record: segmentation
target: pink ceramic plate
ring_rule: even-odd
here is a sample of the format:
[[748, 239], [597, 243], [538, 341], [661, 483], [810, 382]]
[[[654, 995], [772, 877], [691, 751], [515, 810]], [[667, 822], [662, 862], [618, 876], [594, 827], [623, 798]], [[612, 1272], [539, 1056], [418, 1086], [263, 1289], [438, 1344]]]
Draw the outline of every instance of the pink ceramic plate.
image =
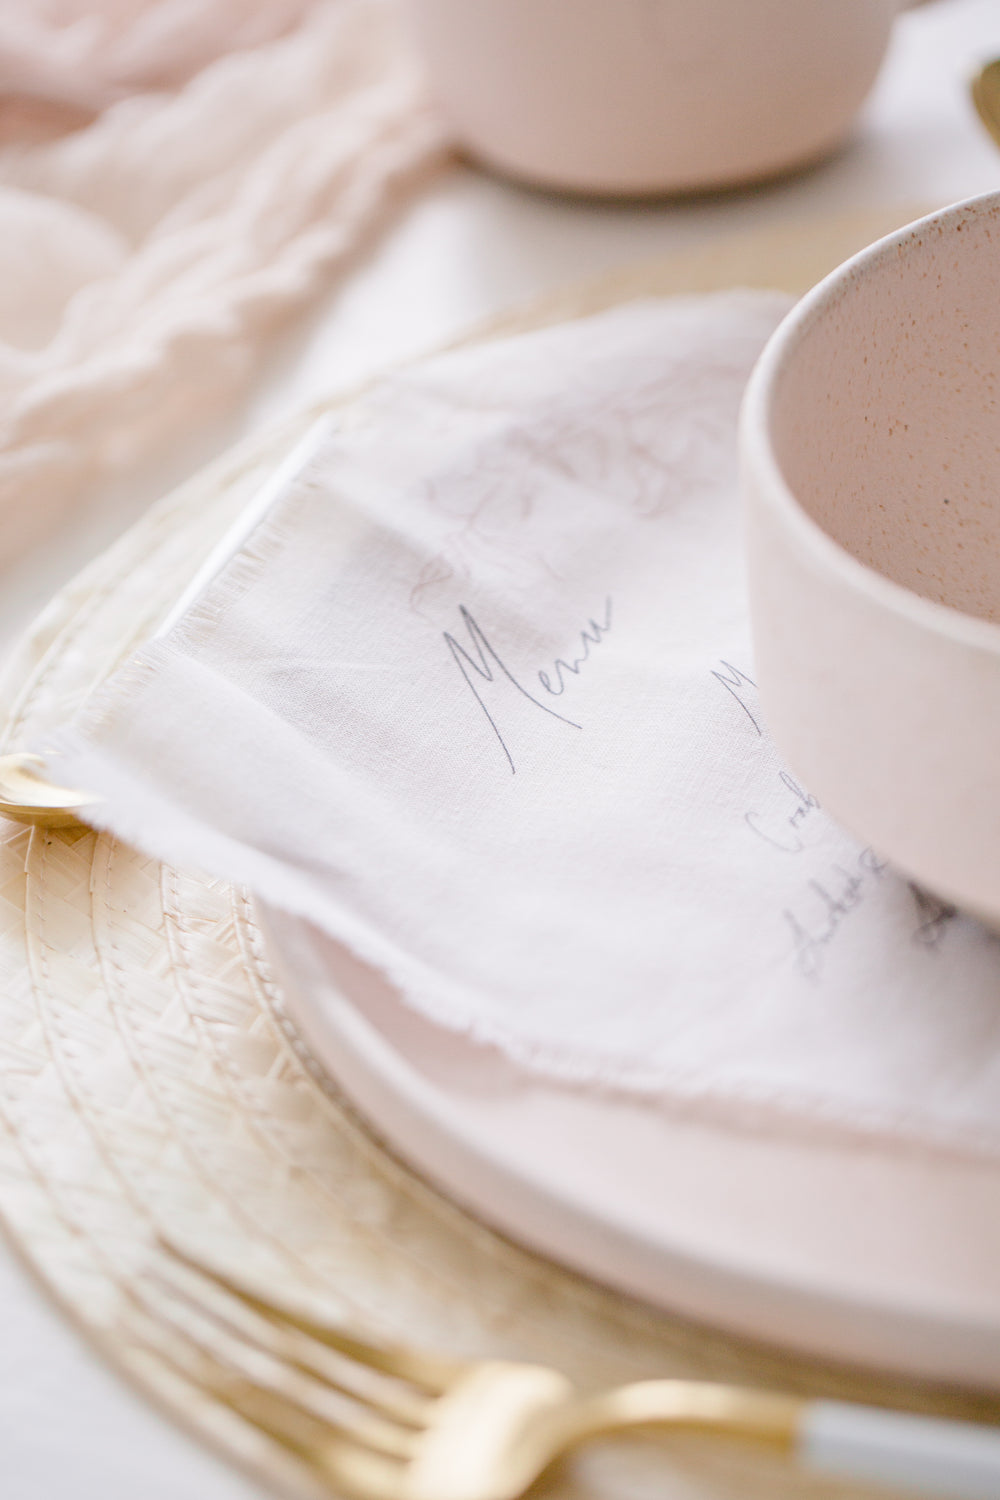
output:
[[307, 924], [275, 911], [264, 916], [295, 1024], [344, 1092], [402, 1157], [450, 1196], [513, 1238], [592, 1277], [661, 1306], [736, 1332], [826, 1357], [1000, 1390], [1000, 1168], [953, 1157], [724, 1128], [645, 1105], [570, 1090], [516, 1070], [497, 1054], [432, 1026], [405, 1008], [385, 985]]

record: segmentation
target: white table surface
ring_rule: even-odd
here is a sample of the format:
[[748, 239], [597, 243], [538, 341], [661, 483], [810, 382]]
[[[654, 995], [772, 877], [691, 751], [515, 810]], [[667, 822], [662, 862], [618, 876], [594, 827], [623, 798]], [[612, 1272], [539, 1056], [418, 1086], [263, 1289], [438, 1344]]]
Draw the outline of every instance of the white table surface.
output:
[[[441, 343], [469, 325], [567, 282], [704, 242], [716, 235], [853, 207], [914, 203], [936, 206], [1000, 186], [1000, 154], [979, 126], [967, 97], [967, 81], [978, 65], [1000, 54], [999, 0], [940, 0], [901, 18], [879, 83], [847, 148], [828, 164], [791, 180], [743, 193], [655, 206], [615, 206], [549, 198], [456, 166], [408, 208], [361, 268], [274, 349], [264, 375], [236, 417], [105, 496], [0, 580], [0, 655], [52, 593], [127, 526], [152, 499], [247, 430], [406, 357]], [[202, 1500], [250, 1500], [261, 1491], [190, 1442], [121, 1385], [62, 1321], [7, 1248], [0, 1243], [0, 1496], [7, 1500], [161, 1500], [187, 1494]]]

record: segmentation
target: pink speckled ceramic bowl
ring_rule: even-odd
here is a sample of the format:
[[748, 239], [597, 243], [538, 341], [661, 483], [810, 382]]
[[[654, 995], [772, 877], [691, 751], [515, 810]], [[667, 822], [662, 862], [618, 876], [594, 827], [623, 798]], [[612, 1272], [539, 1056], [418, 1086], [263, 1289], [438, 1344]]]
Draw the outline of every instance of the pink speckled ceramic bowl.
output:
[[936, 893], [1000, 926], [1000, 194], [992, 193], [938, 212], [873, 245], [838, 269], [800, 302], [769, 342], [746, 391], [741, 433], [756, 666], [767, 722], [788, 764], [838, 820]]

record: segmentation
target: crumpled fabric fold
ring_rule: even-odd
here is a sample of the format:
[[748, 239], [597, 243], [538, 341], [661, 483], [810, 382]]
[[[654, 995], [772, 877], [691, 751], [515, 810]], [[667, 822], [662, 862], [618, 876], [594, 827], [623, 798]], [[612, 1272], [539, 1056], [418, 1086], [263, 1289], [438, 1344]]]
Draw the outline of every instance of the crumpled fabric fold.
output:
[[0, 94], [15, 94], [97, 111], [119, 98], [142, 89], [177, 87], [208, 62], [224, 53], [266, 43], [290, 29], [306, 12], [308, 0], [213, 0], [78, 0], [4, 0], [0, 5]]
[[[126, 468], [188, 425], [221, 412], [256, 369], [265, 335], [334, 279], [400, 196], [446, 155], [445, 133], [430, 104], [396, 10], [389, 0], [320, 0], [309, 7], [275, 1], [233, 28], [234, 43], [263, 42], [219, 55], [231, 6], [207, 4], [173, 70], [186, 78], [174, 91], [140, 92], [117, 98], [88, 125], [48, 141], [0, 145], [0, 563], [9, 561], [46, 533], [74, 498], [104, 475]], [[180, 36], [190, 4], [167, 0], [143, 7], [115, 0], [106, 15], [131, 12], [134, 67], [105, 89], [115, 95], [130, 81], [149, 81], [138, 65], [140, 33]], [[9, 86], [16, 39], [26, 46], [31, 30], [18, 8], [0, 10], [0, 87]], [[43, 19], [60, 8], [53, 4], [39, 8]]]

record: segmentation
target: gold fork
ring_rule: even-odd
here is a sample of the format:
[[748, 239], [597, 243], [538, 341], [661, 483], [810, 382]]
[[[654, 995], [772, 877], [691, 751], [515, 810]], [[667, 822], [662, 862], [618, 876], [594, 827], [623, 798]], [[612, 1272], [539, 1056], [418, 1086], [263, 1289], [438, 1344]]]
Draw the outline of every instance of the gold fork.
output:
[[970, 1500], [996, 1500], [1000, 1492], [1000, 1431], [977, 1424], [939, 1420], [839, 1402], [808, 1400], [774, 1392], [674, 1379], [641, 1381], [594, 1395], [580, 1394], [564, 1375], [546, 1367], [498, 1361], [461, 1361], [365, 1340], [172, 1244], [164, 1244], [165, 1257], [145, 1274], [156, 1286], [159, 1313], [179, 1336], [167, 1358], [180, 1372], [293, 1453], [334, 1491], [361, 1500], [516, 1500], [557, 1459], [589, 1438], [639, 1427], [696, 1430], [758, 1441], [797, 1457], [809, 1470]]

